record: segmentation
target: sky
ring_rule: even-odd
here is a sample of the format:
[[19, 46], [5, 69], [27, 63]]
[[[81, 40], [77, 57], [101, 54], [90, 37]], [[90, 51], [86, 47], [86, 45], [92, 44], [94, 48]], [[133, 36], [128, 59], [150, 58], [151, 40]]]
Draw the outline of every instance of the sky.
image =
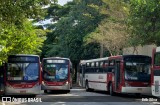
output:
[[67, 3], [69, 1], [73, 1], [71, 0], [58, 0], [58, 4], [63, 5]]
[[[51, 23], [51, 19], [47, 19], [49, 20], [42, 21], [34, 24], [35, 25], [42, 25], [46, 24]], [[62, 6], [68, 2], [70, 1], [74, 1], [72, 0], [58, 0], [58, 4], [62, 5]]]

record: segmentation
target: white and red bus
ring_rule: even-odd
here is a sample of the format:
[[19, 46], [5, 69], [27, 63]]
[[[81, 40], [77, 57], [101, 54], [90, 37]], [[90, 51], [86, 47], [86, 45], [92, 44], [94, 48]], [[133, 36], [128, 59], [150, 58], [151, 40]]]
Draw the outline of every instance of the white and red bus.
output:
[[[84, 87], [88, 86], [88, 80], [89, 80], [91, 79], [87, 79], [85, 78], [86, 74], [88, 76], [89, 74], [89, 77], [91, 73], [92, 75], [90, 76], [94, 78], [91, 78], [92, 82], [90, 81], [92, 85], [93, 80], [95, 81], [100, 81], [104, 83], [101, 83], [105, 86], [104, 87], [106, 87], [105, 81], [107, 80], [105, 79], [107, 75], [106, 76], [107, 72], [104, 73], [102, 70], [102, 72], [98, 71], [96, 72], [92, 72], [94, 68], [94, 70], [96, 69], [98, 70], [99, 69], [103, 70], [101, 69], [105, 69], [108, 63], [108, 57], [104, 57], [106, 58], [102, 58], [87, 60], [81, 60], [79, 64], [79, 70], [77, 76], [78, 74], [78, 82], [79, 86]], [[99, 76], [100, 76], [102, 75], [104, 76], [103, 80], [101, 79], [99, 80]], [[92, 89], [90, 89], [90, 88], [86, 90], [88, 91]], [[106, 90], [105, 88], [103, 89], [100, 90]], [[96, 87], [99, 88], [99, 86]]]
[[160, 47], [156, 47], [158, 48], [153, 48], [152, 59], [152, 65], [151, 80], [152, 94], [154, 96], [160, 97]]
[[16, 55], [9, 55], [8, 57], [8, 61], [9, 62], [5, 63], [4, 70], [4, 87], [5, 95], [35, 95], [40, 94], [41, 88], [41, 80], [42, 82], [41, 76], [41, 72], [40, 59], [38, 55], [32, 55], [18, 54]]
[[95, 89], [96, 90], [100, 90], [109, 91], [110, 95], [114, 95], [114, 93], [135, 93], [136, 95], [145, 94], [151, 94], [150, 74], [151, 72], [150, 68], [151, 64], [151, 57], [147, 56], [139, 55], [121, 55], [117, 56], [112, 56], [107, 58], [103, 58], [90, 60], [86, 60], [80, 63], [86, 64], [85, 65], [85, 67], [83, 71], [85, 76], [84, 75], [85, 81], [85, 86], [87, 91]]
[[43, 77], [42, 86], [42, 91], [43, 89], [46, 94], [48, 91], [57, 90], [64, 90], [68, 92], [69, 92], [72, 87], [72, 74], [71, 76], [72, 70], [72, 64], [69, 58], [55, 57], [50, 57], [48, 58], [43, 58], [42, 63], [42, 79]]

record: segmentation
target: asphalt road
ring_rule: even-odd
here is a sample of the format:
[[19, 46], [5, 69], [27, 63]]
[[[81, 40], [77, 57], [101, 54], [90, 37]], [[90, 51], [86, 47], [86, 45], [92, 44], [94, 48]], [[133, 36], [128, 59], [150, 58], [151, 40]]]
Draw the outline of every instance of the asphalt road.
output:
[[[65, 91], [55, 91], [47, 93], [43, 93], [43, 91], [42, 90], [42, 94], [35, 96], [37, 97], [25, 96], [6, 96], [8, 97], [12, 97], [12, 101], [17, 101], [19, 102], [1, 102], [2, 105], [136, 105], [155, 105], [159, 104], [160, 105], [159, 99], [155, 97], [142, 95], [141, 97], [136, 97], [136, 96], [132, 94], [128, 95], [124, 94], [116, 94], [115, 96], [111, 96], [105, 92], [104, 91], [100, 91], [86, 92], [85, 89], [77, 88], [73, 88], [75, 89], [71, 89], [70, 93], [66, 93]], [[18, 101], [20, 99], [21, 102]], [[27, 102], [28, 100], [31, 102]], [[33, 102], [30, 101], [35, 101]]]

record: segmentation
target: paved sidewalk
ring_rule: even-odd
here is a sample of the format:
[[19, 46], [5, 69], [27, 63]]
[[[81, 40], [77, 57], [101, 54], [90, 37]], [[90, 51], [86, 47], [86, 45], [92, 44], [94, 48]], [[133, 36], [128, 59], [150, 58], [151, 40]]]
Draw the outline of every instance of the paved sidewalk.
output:
[[73, 84], [72, 87], [74, 89], [85, 89], [85, 88], [80, 86], [77, 84]]

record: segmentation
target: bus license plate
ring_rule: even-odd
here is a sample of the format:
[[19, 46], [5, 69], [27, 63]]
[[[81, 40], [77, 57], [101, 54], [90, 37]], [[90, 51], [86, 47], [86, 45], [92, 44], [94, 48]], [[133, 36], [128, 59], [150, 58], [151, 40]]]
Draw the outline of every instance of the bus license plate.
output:
[[20, 93], [26, 93], [26, 90], [21, 90]]
[[137, 88], [138, 91], [142, 91], [142, 88]]

